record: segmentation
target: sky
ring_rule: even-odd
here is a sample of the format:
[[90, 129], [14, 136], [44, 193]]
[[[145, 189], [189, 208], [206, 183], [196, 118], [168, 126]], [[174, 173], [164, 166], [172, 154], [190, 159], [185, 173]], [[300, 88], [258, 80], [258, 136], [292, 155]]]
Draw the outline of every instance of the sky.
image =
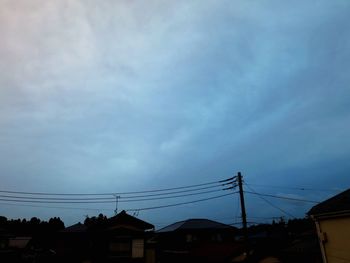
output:
[[[242, 172], [245, 181], [255, 192], [321, 201], [349, 187], [350, 155], [350, 2], [346, 0], [243, 1], [120, 1], [73, 0], [50, 1], [39, 0], [25, 1], [0, 0], [0, 190], [59, 193], [109, 193], [158, 189], [204, 183], [228, 178]], [[240, 218], [237, 194], [209, 201], [159, 210], [140, 211], [138, 216], [159, 227], [187, 218], [208, 218], [227, 223], [238, 222]], [[0, 214], [11, 218], [60, 216], [69, 225], [100, 212], [112, 216], [115, 204], [82, 205], [64, 209], [68, 205], [17, 203], [0, 201]], [[246, 193], [247, 220], [256, 221], [281, 216], [303, 217], [313, 204], [267, 198], [270, 202], [289, 213], [285, 213], [256, 196]], [[180, 202], [179, 200], [165, 200], [138, 204], [142, 207]], [[119, 203], [119, 209], [128, 209], [130, 205]], [[313, 189], [300, 191], [292, 187]], [[185, 197], [190, 201], [200, 197]]]

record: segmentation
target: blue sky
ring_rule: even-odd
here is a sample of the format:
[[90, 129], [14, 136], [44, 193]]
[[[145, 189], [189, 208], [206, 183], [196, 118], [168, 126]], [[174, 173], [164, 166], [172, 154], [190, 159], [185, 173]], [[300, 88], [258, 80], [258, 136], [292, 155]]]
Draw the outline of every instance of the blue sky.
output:
[[[350, 123], [350, 2], [344, 1], [109, 1], [12, 1], [0, 0], [0, 172], [2, 189], [33, 192], [114, 192], [164, 188], [193, 184], [227, 178], [241, 171], [247, 183], [323, 189], [333, 189], [334, 191], [295, 191], [290, 189], [254, 187], [256, 191], [321, 201], [349, 185]], [[237, 215], [237, 197], [229, 197], [204, 203], [156, 211], [141, 212], [139, 216], [158, 225], [193, 217], [208, 217], [230, 223]], [[59, 215], [69, 224], [83, 220], [85, 214], [94, 215], [100, 211], [69, 210], [0, 204], [0, 213], [10, 218], [38, 216], [45, 218]], [[253, 196], [247, 196], [247, 214], [256, 217], [281, 216], [281, 212]], [[268, 200], [297, 216], [303, 216], [312, 204]], [[102, 207], [90, 206], [107, 214], [112, 216], [114, 205]]]

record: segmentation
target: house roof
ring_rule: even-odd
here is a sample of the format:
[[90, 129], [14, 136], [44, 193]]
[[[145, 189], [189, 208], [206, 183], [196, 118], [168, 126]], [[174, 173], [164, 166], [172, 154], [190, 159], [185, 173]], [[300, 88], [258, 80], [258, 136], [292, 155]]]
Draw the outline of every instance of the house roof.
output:
[[[103, 222], [103, 224], [98, 226], [100, 230], [102, 229], [109, 230], [107, 229], [118, 228], [127, 228], [131, 226], [133, 228], [144, 230], [149, 230], [154, 228], [154, 226], [153, 225], [135, 217], [128, 214], [124, 211], [121, 212], [115, 216], [110, 218], [105, 222]], [[79, 222], [78, 223], [68, 227], [61, 231], [61, 232], [68, 233], [83, 233], [94, 228], [94, 226], [86, 226], [86, 225]]]
[[108, 219], [107, 223], [109, 226], [124, 225], [132, 225], [136, 227], [141, 229], [146, 230], [154, 229], [154, 225], [151, 224], [135, 217], [128, 214], [123, 210], [123, 211], [116, 215]]
[[346, 212], [346, 211], [350, 212], [350, 189], [344, 191], [339, 194], [332, 197], [312, 207], [308, 213], [308, 215], [312, 215], [331, 214], [335, 213]]
[[82, 233], [87, 231], [87, 227], [83, 224], [79, 222], [62, 230], [61, 232], [70, 233]]
[[236, 228], [229, 225], [224, 224], [214, 221], [206, 219], [189, 219], [187, 220], [181, 221], [174, 223], [159, 230], [156, 232], [161, 233], [170, 232], [182, 230], [187, 230], [192, 229], [190, 230], [209, 229], [226, 229], [235, 230]]

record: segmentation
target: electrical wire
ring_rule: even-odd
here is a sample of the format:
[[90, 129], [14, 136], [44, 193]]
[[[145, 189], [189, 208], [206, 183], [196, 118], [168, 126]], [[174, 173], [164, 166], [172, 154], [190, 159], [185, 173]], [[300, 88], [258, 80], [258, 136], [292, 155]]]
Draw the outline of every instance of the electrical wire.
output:
[[219, 198], [231, 195], [236, 193], [238, 192], [234, 192], [232, 193], [221, 195], [216, 196], [202, 199], [195, 200], [187, 202], [178, 203], [165, 205], [159, 206], [150, 207], [146, 207], [134, 209], [126, 209], [126, 211], [139, 211], [150, 210], [164, 208], [177, 206], [194, 203], [210, 200]]
[[306, 191], [319, 191], [330, 192], [339, 191], [339, 189], [322, 189], [316, 188], [300, 187], [294, 186], [296, 187], [282, 186], [273, 185], [257, 184], [251, 184], [250, 182], [250, 185], [260, 187], [270, 188], [287, 189], [295, 190]]
[[218, 192], [224, 191], [226, 189], [221, 189], [219, 190], [203, 191], [204, 192], [194, 193], [180, 195], [170, 196], [161, 197], [149, 198], [139, 199], [123, 200], [118, 201], [120, 202], [128, 202], [143, 201], [156, 200], [160, 200], [172, 198], [178, 198], [182, 197], [198, 195], [203, 194]]
[[[30, 192], [8, 191], [0, 191], [0, 193], [14, 193], [24, 195], [34, 195], [45, 196], [47, 197], [24, 196], [4, 195], [0, 195], [0, 200], [7, 203], [0, 203], [3, 205], [19, 206], [43, 208], [59, 209], [80, 210], [103, 211], [101, 210], [111, 211], [111, 209], [101, 209], [74, 207], [50, 206], [32, 205], [22, 204], [25, 203], [49, 203], [80, 204], [84, 203], [88, 204], [107, 203], [115, 203], [115, 197], [100, 197], [70, 198], [48, 197], [46, 196], [67, 196], [79, 196], [80, 194], [67, 194]], [[177, 189], [188, 189], [180, 191], [147, 195], [129, 196], [123, 198], [127, 200], [119, 200], [119, 202], [137, 201], [156, 200], [196, 195], [204, 194], [223, 191], [222, 186], [233, 183], [234, 177], [224, 180], [202, 184], [187, 186], [170, 188], [159, 190], [132, 192], [127, 192], [124, 194], [139, 193], [144, 193], [166, 191]], [[148, 207], [137, 209], [130, 209], [126, 211], [137, 211], [163, 208], [176, 206], [200, 202], [223, 197], [233, 194], [233, 193], [216, 196], [185, 202], [165, 205], [152, 207]], [[104, 194], [81, 194], [84, 196], [92, 195], [93, 196], [110, 195], [113, 193], [102, 193]], [[196, 192], [200, 190], [212, 188], [216, 188], [220, 187], [222, 188], [218, 190]], [[178, 193], [183, 193], [186, 192], [191, 192], [188, 194], [167, 196], [163, 196]], [[149, 196], [158, 196], [158, 198], [136, 199], [142, 197], [148, 197]], [[212, 185], [210, 186], [197, 188], [203, 185]], [[189, 189], [195, 187], [195, 189]]]
[[287, 200], [294, 201], [302, 202], [313, 203], [317, 204], [321, 202], [318, 201], [310, 200], [294, 198], [282, 196], [280, 196], [269, 194], [264, 194], [255, 192], [245, 191], [244, 192], [246, 193], [262, 196], [270, 197], [275, 198]]
[[115, 197], [108, 197], [90, 198], [59, 198], [45, 197], [41, 197], [23, 196], [5, 195], [0, 195], [0, 198], [10, 198], [28, 200], [46, 200], [65, 201], [96, 201], [103, 200], [101, 201], [115, 200]]
[[83, 210], [100, 211], [113, 211], [113, 209], [95, 208], [97, 209], [92, 208], [74, 207], [69, 207], [53, 206], [49, 206], [31, 205], [24, 204], [12, 203], [0, 203], [2, 205], [27, 207], [40, 208], [58, 209], [76, 210]]
[[14, 194], [31, 195], [57, 196], [90, 196], [121, 195], [137, 194], [144, 193], [165, 192], [167, 191], [192, 188], [201, 186], [226, 183], [230, 181], [234, 181], [235, 177], [235, 176], [230, 178], [204, 183], [185, 186], [176, 187], [160, 189], [147, 190], [143, 191], [122, 192], [98, 193], [54, 193], [36, 192], [14, 191], [4, 190], [0, 190], [0, 193]]
[[259, 196], [259, 197], [271, 206], [277, 209], [287, 215], [293, 217], [291, 218], [296, 218], [295, 216], [281, 208], [275, 205], [268, 200], [264, 198], [261, 196]]
[[[55, 198], [50, 198], [30, 197], [4, 196], [8, 198], [4, 199], [0, 199], [0, 201], [18, 202], [31, 203], [48, 203], [75, 204], [84, 203], [88, 204], [90, 203], [94, 204], [95, 203], [115, 203], [115, 198], [103, 198], [77, 199]], [[224, 191], [224, 189], [221, 189], [217, 190], [204, 191], [193, 193], [180, 195], [176, 195], [150, 198], [136, 199], [118, 200], [118, 202], [133, 202], [157, 200], [162, 200], [172, 198], [178, 198], [190, 196], [206, 194], [211, 193]], [[15, 198], [13, 199], [8, 199], [10, 198]]]
[[[141, 195], [131, 196], [127, 196], [125, 197], [121, 196], [122, 199], [126, 199], [139, 198], [144, 197], [161, 196], [173, 194], [182, 193], [193, 192], [206, 189], [216, 188], [221, 187], [221, 189], [223, 185], [214, 185], [216, 186], [199, 187], [201, 188], [191, 189], [183, 190], [179, 191], [175, 191], [166, 193], [153, 194]], [[224, 190], [223, 188], [222, 190]]]
[[27, 200], [9, 199], [4, 199], [0, 198], [0, 201], [4, 202], [27, 203], [42, 203], [61, 204], [94, 204], [111, 203], [115, 203], [115, 201], [107, 201], [109, 200], [101, 201], [62, 201], [40, 200]]
[[[115, 196], [113, 197], [98, 197], [90, 198], [92, 197], [78, 198], [73, 198], [51, 197], [41, 197], [26, 196], [4, 195], [0, 195], [0, 198], [12, 198], [16, 199], [33, 200], [45, 200], [66, 201], [102, 201], [115, 200]], [[123, 202], [127, 202], [129, 198], [130, 199], [146, 197], [161, 196], [165, 196], [178, 193], [194, 192], [205, 189], [216, 188], [220, 187], [220, 185], [216, 186], [213, 186], [203, 187], [195, 189], [178, 191], [173, 192], [156, 194], [144, 195], [129, 196], [125, 197], [121, 196], [118, 198], [123, 199], [127, 199]], [[225, 190], [223, 189], [219, 189], [215, 191]], [[202, 193], [206, 193], [204, 192], [200, 192], [197, 194]], [[171, 198], [172, 196], [168, 197], [165, 198]], [[158, 200], [156, 199], [149, 199], [152, 200]], [[174, 197], [178, 197], [180, 196], [176, 196]]]
[[243, 183], [252, 191], [254, 192], [250, 192], [244, 191], [245, 192], [250, 193], [258, 195], [259, 198], [263, 200], [271, 206], [287, 215], [293, 217], [291, 218], [296, 218], [295, 216], [281, 208], [275, 205], [268, 200], [266, 198], [262, 197], [262, 195], [256, 192], [255, 191], [255, 190], [250, 187], [247, 183]]

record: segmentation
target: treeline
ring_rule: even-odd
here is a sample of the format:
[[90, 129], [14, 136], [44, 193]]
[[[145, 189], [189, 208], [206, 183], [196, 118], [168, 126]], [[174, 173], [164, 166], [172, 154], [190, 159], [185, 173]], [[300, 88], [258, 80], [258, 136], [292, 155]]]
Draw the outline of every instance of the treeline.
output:
[[61, 230], [65, 228], [64, 223], [59, 217], [55, 217], [51, 218], [47, 221], [43, 221], [36, 217], [32, 217], [30, 220], [24, 219], [14, 219], [8, 220], [5, 216], [0, 216], [0, 230], [2, 233], [21, 234], [27, 234], [34, 235], [32, 234], [50, 233], [55, 232]]
[[[30, 220], [24, 219], [14, 219], [8, 220], [5, 216], [0, 216], [0, 233], [5, 233], [7, 232], [17, 234], [15, 233], [27, 234], [46, 233], [55, 232], [61, 230], [65, 228], [64, 222], [59, 217], [55, 217], [51, 218], [47, 221], [43, 221], [36, 217], [32, 217]], [[292, 233], [302, 233], [306, 231], [314, 231], [315, 226], [311, 219], [307, 218], [291, 219], [287, 221], [282, 217], [277, 220], [273, 220], [271, 224], [259, 224], [253, 225], [248, 228], [248, 232], [253, 234], [261, 231], [272, 232], [283, 229], [285, 232]], [[104, 226], [108, 220], [106, 215], [100, 214], [98, 216], [86, 217], [84, 221], [84, 225], [92, 229], [98, 228]]]
[[97, 216], [89, 217], [87, 216], [85, 220], [84, 221], [84, 225], [89, 227], [93, 226], [97, 226], [105, 224], [107, 221], [107, 216], [106, 216], [101, 213], [96, 217]]
[[298, 234], [308, 232], [314, 232], [315, 230], [315, 225], [311, 219], [309, 218], [300, 218], [290, 219], [287, 221], [282, 217], [277, 220], [273, 220], [271, 224], [261, 224], [253, 225], [248, 228], [248, 232], [251, 233], [255, 233], [265, 231], [269, 233], [270, 232], [282, 231], [289, 234]]

